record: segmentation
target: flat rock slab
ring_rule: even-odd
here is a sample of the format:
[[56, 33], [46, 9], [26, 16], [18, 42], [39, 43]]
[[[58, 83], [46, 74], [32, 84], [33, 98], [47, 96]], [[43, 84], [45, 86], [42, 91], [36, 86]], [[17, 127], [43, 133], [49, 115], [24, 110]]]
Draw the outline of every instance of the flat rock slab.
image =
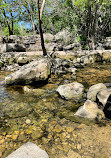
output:
[[23, 145], [19, 148], [13, 152], [13, 153], [6, 157], [7, 158], [49, 158], [48, 154], [43, 150], [33, 143], [29, 142], [27, 142], [27, 143]]

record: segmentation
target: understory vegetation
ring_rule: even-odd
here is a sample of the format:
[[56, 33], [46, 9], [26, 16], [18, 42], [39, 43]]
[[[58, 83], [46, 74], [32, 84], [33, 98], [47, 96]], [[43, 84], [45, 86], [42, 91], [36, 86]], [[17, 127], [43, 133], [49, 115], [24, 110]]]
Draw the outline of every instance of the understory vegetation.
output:
[[[95, 45], [98, 43], [103, 41], [105, 37], [111, 36], [111, 0], [55, 0], [46, 0], [45, 2], [45, 6], [42, 18], [42, 24], [43, 32], [46, 33], [50, 33], [54, 35], [61, 31], [65, 30], [65, 31], [69, 32], [70, 39], [71, 40], [66, 43], [68, 44], [76, 42], [80, 42], [85, 43], [89, 49], [95, 49]], [[38, 1], [36, 0], [18, 0], [20, 1], [12, 0], [0, 0], [0, 35], [27, 35], [38, 34], [39, 32]], [[42, 1], [43, 0], [40, 0], [40, 6], [41, 8]]]

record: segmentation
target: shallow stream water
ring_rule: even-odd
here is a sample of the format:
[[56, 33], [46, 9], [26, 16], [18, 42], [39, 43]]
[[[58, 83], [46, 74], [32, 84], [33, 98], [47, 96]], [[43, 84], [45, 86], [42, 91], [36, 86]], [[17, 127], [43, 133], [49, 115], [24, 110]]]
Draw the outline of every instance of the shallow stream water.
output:
[[[78, 108], [80, 106], [84, 104], [84, 100], [79, 103], [75, 103], [71, 101], [67, 101], [60, 98], [56, 92], [56, 88], [60, 85], [65, 83], [69, 83], [75, 81], [82, 83], [85, 87], [86, 92], [91, 85], [98, 83], [111, 83], [111, 73], [110, 69], [111, 67], [111, 63], [107, 64], [95, 64], [87, 66], [83, 68], [79, 68], [77, 72], [77, 79], [74, 79], [70, 74], [58, 76], [51, 76], [47, 85], [37, 88], [35, 88], [39, 86], [31, 87], [28, 88], [35, 89], [35, 91], [28, 93], [24, 93], [22, 86], [16, 86], [6, 87], [3, 81], [5, 77], [10, 73], [8, 72], [0, 72], [0, 153], [0, 157], [5, 157], [13, 151], [23, 144], [28, 141], [34, 142], [42, 148], [46, 150], [51, 158], [61, 158], [68, 155], [69, 150], [79, 150], [79, 141], [76, 134], [74, 134], [74, 130], [76, 130], [80, 124], [91, 125], [95, 123], [85, 120], [79, 119], [74, 117], [74, 113]], [[75, 144], [75, 149], [73, 148]]]

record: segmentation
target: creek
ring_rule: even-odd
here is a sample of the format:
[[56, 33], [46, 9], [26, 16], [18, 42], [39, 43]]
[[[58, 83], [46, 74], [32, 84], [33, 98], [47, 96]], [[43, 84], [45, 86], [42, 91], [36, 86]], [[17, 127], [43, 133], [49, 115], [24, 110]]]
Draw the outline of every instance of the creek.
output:
[[[51, 158], [57, 158], [62, 157], [59, 155], [65, 155], [68, 153], [69, 149], [73, 149], [74, 144], [78, 144], [78, 140], [76, 138], [73, 140], [74, 135], [73, 130], [77, 128], [81, 124], [91, 125], [96, 123], [74, 117], [74, 113], [78, 108], [80, 106], [84, 104], [84, 99], [81, 103], [76, 103], [59, 98], [61, 97], [56, 93], [56, 89], [59, 85], [76, 81], [82, 83], [85, 87], [86, 92], [91, 85], [99, 83], [111, 83], [111, 73], [110, 69], [111, 67], [111, 63], [102, 64], [101, 63], [97, 64], [94, 64], [86, 66], [83, 68], [78, 68], [77, 73], [77, 79], [71, 78], [71, 74], [61, 75], [62, 76], [52, 75], [48, 83], [49, 84], [39, 87], [36, 85], [33, 87], [27, 86], [31, 89], [35, 89], [35, 91], [28, 93], [24, 93], [23, 86], [16, 85], [8, 87], [4, 84], [3, 79], [11, 72], [5, 72], [1, 71], [0, 74], [0, 149], [3, 158], [5, 157], [24, 143], [30, 141], [35, 143], [47, 151], [50, 157]], [[67, 138], [66, 142], [63, 141], [64, 138]]]

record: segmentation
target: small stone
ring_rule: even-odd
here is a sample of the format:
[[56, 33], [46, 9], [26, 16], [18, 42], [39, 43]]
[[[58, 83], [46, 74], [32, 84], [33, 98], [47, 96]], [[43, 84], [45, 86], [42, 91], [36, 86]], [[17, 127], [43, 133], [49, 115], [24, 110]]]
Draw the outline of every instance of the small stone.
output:
[[52, 137], [51, 133], [50, 135], [49, 133], [48, 138], [51, 139]]
[[12, 139], [15, 140], [17, 139], [18, 135], [12, 135]]
[[32, 130], [28, 129], [24, 132], [27, 134], [31, 134], [32, 132]]
[[14, 131], [15, 136], [16, 135], [19, 135], [19, 131]]
[[44, 137], [42, 137], [42, 141], [45, 145], [46, 144], [49, 142], [48, 139], [47, 139]]
[[18, 140], [20, 141], [24, 141], [26, 139], [25, 135], [19, 135]]
[[66, 127], [67, 132], [71, 132], [75, 129], [74, 128], [70, 126], [71, 127]]
[[57, 148], [61, 150], [63, 150], [63, 147], [61, 145], [57, 145]]
[[75, 133], [76, 132], [72, 132], [72, 135], [76, 140], [77, 136]]
[[0, 150], [0, 157], [2, 157], [2, 152]]
[[27, 119], [26, 122], [26, 124], [30, 124], [31, 122], [31, 120]]
[[62, 131], [62, 127], [60, 125], [56, 125], [54, 131], [58, 133]]
[[0, 139], [1, 141], [2, 137], [0, 134]]
[[80, 150], [81, 148], [81, 144], [77, 144], [77, 149]]
[[70, 146], [66, 143], [63, 143], [63, 149], [66, 153], [67, 152], [70, 150]]
[[61, 134], [63, 135], [61, 136], [66, 137], [66, 133], [65, 132]]
[[23, 135], [24, 133], [24, 131], [21, 131], [20, 134]]
[[52, 155], [53, 154], [56, 152], [54, 148], [52, 148], [51, 151]]
[[3, 136], [6, 136], [6, 132], [3, 132]]
[[0, 139], [0, 144], [2, 144], [6, 141], [3, 139], [1, 141]]
[[70, 134], [69, 133], [66, 137], [66, 138], [70, 138]]
[[72, 151], [74, 150], [69, 150], [68, 154], [68, 158], [81, 158], [81, 154], [80, 156], [77, 152]]

